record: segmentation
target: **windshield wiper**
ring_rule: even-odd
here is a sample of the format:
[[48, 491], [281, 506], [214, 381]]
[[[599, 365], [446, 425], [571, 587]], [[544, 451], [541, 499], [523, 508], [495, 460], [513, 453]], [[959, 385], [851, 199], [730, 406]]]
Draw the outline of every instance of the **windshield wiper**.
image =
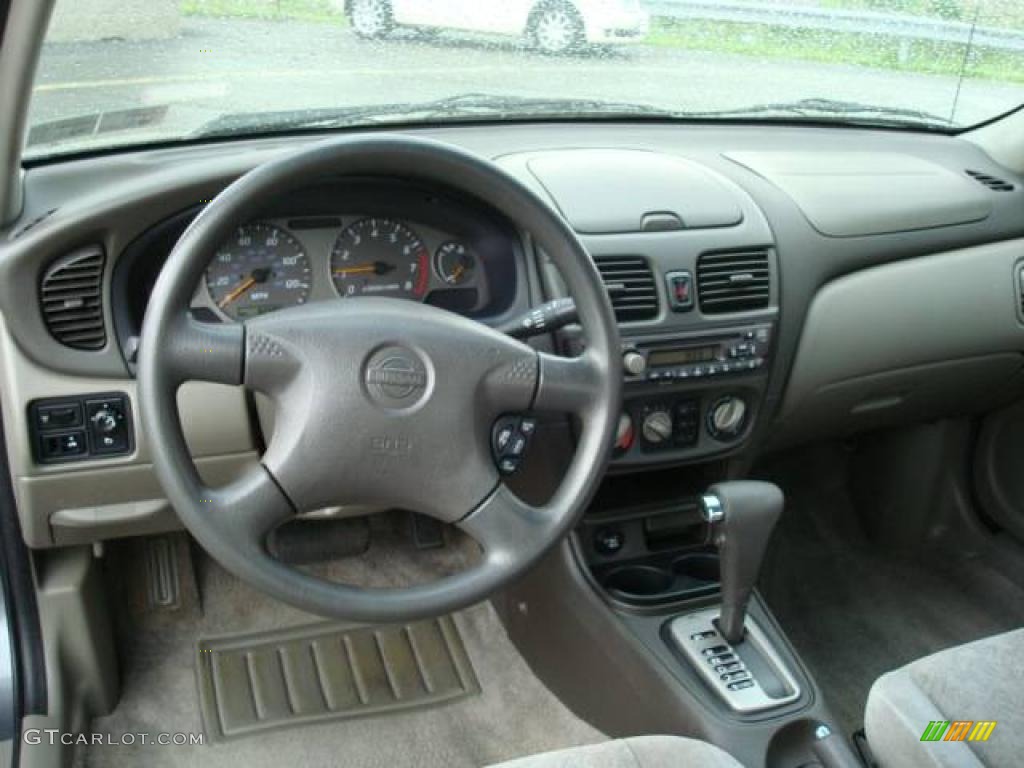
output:
[[840, 117], [849, 122], [864, 123], [875, 125], [920, 127], [949, 129], [953, 125], [950, 120], [927, 112], [914, 109], [884, 106], [823, 98], [807, 98], [790, 102], [767, 103], [734, 109], [687, 114], [693, 118], [729, 118], [733, 117], [792, 116], [808, 118], [819, 118], [825, 116]]
[[791, 102], [769, 103], [734, 109], [715, 111], [691, 111], [666, 109], [644, 104], [588, 99], [502, 96], [483, 93], [468, 93], [457, 96], [415, 103], [388, 103], [335, 108], [310, 109], [263, 113], [238, 113], [222, 116], [204, 125], [192, 134], [192, 138], [214, 138], [291, 131], [313, 131], [414, 121], [526, 120], [538, 117], [588, 119], [710, 120], [731, 118], [796, 116], [802, 118], [841, 117], [844, 122], [872, 125], [943, 129], [952, 127], [950, 121], [929, 113], [911, 109], [895, 108], [820, 98], [810, 98]]
[[424, 121], [439, 120], [452, 121], [480, 119], [528, 119], [532, 117], [598, 117], [612, 119], [619, 117], [682, 118], [687, 114], [639, 104], [588, 99], [568, 99], [503, 96], [479, 93], [469, 93], [458, 96], [416, 103], [389, 103], [351, 107], [315, 109], [264, 113], [240, 113], [223, 116], [206, 124], [193, 134], [193, 138], [211, 138], [291, 130], [326, 130], [377, 123], [401, 122], [414, 119]]

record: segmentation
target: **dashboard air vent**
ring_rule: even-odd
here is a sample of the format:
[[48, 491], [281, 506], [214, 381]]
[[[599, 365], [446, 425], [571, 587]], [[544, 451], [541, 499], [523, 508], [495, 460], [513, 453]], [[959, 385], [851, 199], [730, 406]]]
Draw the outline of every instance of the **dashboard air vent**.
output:
[[770, 269], [767, 251], [743, 251], [737, 252], [704, 254], [699, 257], [697, 265], [697, 288], [700, 310], [705, 314], [716, 314], [763, 309], [770, 305]]
[[620, 322], [640, 321], [656, 317], [658, 313], [658, 301], [654, 278], [650, 267], [643, 257], [596, 257], [595, 262], [609, 294], [616, 318]]
[[68, 347], [84, 350], [99, 350], [106, 344], [106, 333], [103, 319], [102, 302], [102, 283], [105, 258], [103, 250], [97, 246], [89, 246], [76, 251], [57, 260], [48, 267], [42, 278], [40, 289], [42, 312], [47, 328], [56, 340]]
[[975, 170], [968, 169], [965, 173], [993, 191], [1006, 192], [1014, 191], [1015, 187], [1012, 183], [1000, 178]]

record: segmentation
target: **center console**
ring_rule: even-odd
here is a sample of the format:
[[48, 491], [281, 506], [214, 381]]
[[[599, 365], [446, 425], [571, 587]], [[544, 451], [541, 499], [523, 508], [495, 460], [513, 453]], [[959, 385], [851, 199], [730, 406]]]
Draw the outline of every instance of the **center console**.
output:
[[670, 460], [694, 460], [730, 452], [749, 436], [758, 414], [772, 351], [773, 325], [762, 323], [706, 332], [699, 331], [663, 336], [629, 336], [624, 339], [623, 358], [625, 397], [613, 457], [614, 465], [620, 468]]
[[[765, 547], [783, 502], [778, 489], [763, 483], [733, 482], [758, 429], [776, 359], [780, 275], [773, 234], [761, 210], [746, 192], [710, 167], [680, 157], [635, 150], [578, 149], [504, 157], [505, 168], [550, 200], [576, 231], [602, 276], [620, 327], [623, 400], [608, 475], [570, 540], [508, 593], [503, 614], [514, 640], [546, 683], [579, 714], [610, 735], [677, 733], [718, 743], [751, 768], [858, 765], [843, 738], [835, 733], [817, 686], [754, 589]], [[536, 254], [544, 300], [561, 301], [567, 294], [561, 276], [544, 253]], [[583, 329], [568, 325], [554, 339], [564, 354], [579, 355], [587, 344]], [[552, 648], [552, 637], [563, 638], [565, 646]]]

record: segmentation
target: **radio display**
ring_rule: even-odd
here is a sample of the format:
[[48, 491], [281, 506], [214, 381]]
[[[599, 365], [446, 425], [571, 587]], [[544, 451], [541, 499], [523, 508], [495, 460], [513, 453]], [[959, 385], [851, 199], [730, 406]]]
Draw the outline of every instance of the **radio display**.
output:
[[657, 350], [653, 350], [649, 353], [648, 360], [649, 367], [657, 367], [679, 365], [694, 363], [710, 362], [716, 359], [717, 346], [706, 346], [704, 347], [680, 348]]

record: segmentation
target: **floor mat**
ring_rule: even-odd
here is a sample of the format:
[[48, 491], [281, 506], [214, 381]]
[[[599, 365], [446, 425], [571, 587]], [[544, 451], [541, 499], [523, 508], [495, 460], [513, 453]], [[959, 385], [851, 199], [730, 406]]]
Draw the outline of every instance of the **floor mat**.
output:
[[[760, 587], [764, 597], [823, 690], [828, 703], [848, 736], [861, 727], [868, 689], [879, 676], [919, 657], [983, 637], [1014, 629], [1024, 624], [1024, 598], [1019, 571], [1024, 555], [1014, 543], [994, 541], [989, 556], [927, 560], [885, 551], [867, 539], [847, 490], [846, 477], [832, 470], [825, 457], [801, 454], [788, 463], [771, 465], [770, 476], [786, 492], [787, 504], [765, 562]], [[996, 545], [1005, 545], [1006, 552], [995, 552]]]
[[[459, 612], [452, 617], [480, 686], [480, 694], [455, 698], [436, 705], [255, 732], [245, 737], [180, 746], [135, 742], [128, 745], [102, 744], [79, 749], [75, 756], [76, 766], [111, 768], [237, 768], [282, 768], [474, 768], [530, 754], [603, 741], [607, 737], [571, 713], [536, 677], [508, 637], [493, 607], [486, 603]], [[166, 612], [130, 611], [128, 599], [118, 601], [115, 609], [127, 628], [121, 632], [122, 698], [114, 712], [94, 720], [89, 730], [96, 733], [117, 734], [204, 733], [200, 697], [196, 683], [199, 639], [303, 628], [323, 620], [269, 598], [230, 575], [204, 556], [196, 559], [201, 606], [180, 616]], [[330, 568], [330, 577], [349, 583], [385, 588], [430, 580], [465, 567], [474, 555], [450, 544], [442, 549], [415, 552], [408, 535], [374, 530], [374, 546], [366, 556], [339, 561]], [[110, 561], [116, 580], [131, 583], [141, 575]]]
[[449, 616], [410, 624], [352, 629], [325, 624], [199, 640], [197, 648], [198, 683], [206, 734], [216, 741], [277, 728], [405, 710], [444, 703], [480, 692], [479, 686], [456, 625]]

